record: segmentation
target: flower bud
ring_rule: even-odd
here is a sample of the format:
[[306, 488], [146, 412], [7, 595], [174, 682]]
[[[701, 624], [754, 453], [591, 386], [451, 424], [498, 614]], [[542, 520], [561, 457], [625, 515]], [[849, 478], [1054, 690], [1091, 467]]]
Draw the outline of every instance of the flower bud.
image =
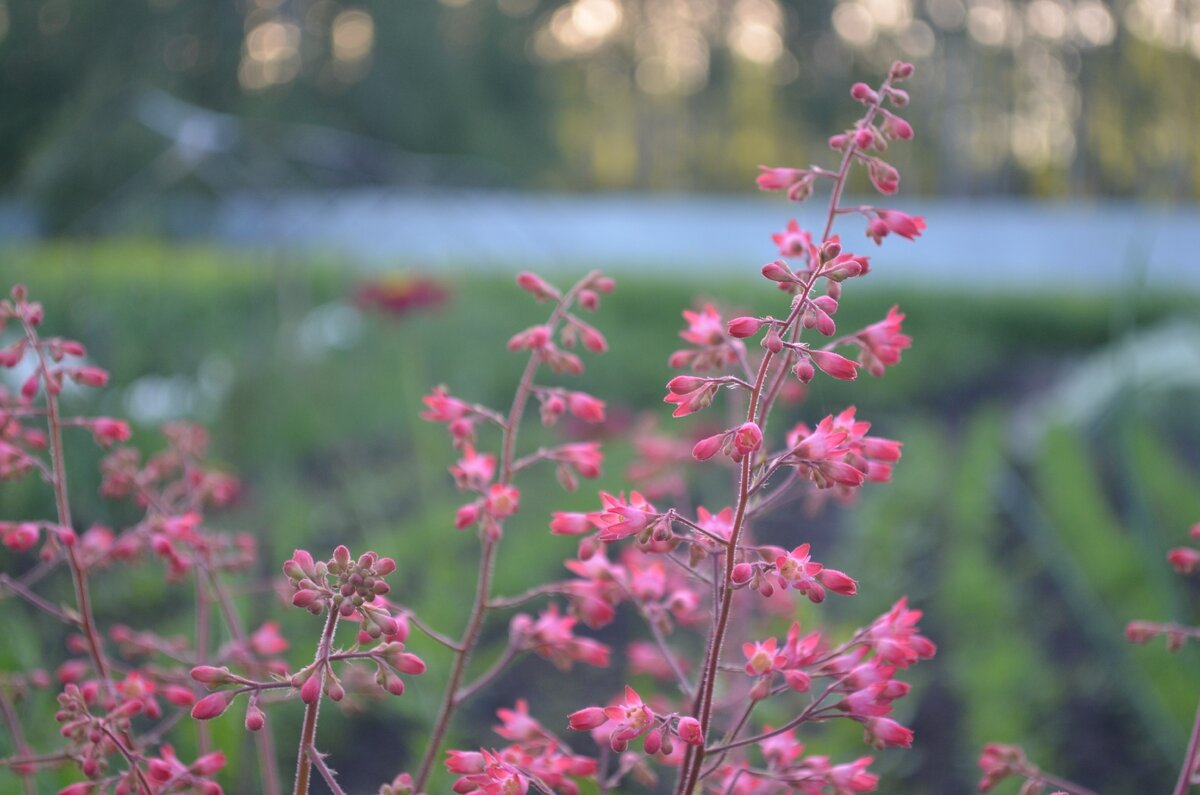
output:
[[726, 433], [721, 433], [701, 439], [693, 447], [692, 454], [694, 458], [701, 461], [710, 459], [720, 451], [726, 437]]
[[762, 273], [764, 277], [772, 281], [783, 283], [796, 282], [795, 276], [781, 259], [765, 264], [762, 268]]
[[690, 745], [697, 746], [703, 745], [703, 737], [699, 721], [693, 717], [687, 716], [680, 719], [678, 723], [677, 732], [681, 740]]
[[212, 693], [196, 703], [191, 712], [193, 718], [199, 720], [207, 720], [215, 718], [223, 714], [232, 702], [236, 694], [235, 690], [227, 690]]
[[755, 317], [743, 316], [729, 320], [727, 327], [729, 335], [736, 338], [746, 338], [756, 334], [763, 324], [763, 321]]

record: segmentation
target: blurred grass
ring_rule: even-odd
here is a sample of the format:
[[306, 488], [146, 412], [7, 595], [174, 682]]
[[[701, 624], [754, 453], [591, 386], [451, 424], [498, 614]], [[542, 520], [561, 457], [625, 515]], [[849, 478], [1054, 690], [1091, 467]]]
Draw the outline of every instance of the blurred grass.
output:
[[[926, 630], [942, 647], [937, 661], [914, 670], [915, 694], [900, 717], [918, 728], [915, 751], [878, 755], [905, 793], [962, 791], [974, 777], [974, 758], [984, 741], [1025, 742], [1043, 765], [1113, 792], [1148, 784], [1166, 787], [1200, 683], [1190, 676], [1188, 662], [1155, 648], [1127, 648], [1119, 635], [1127, 618], [1194, 618], [1193, 602], [1162, 559], [1200, 516], [1194, 449], [1196, 419], [1150, 405], [1115, 414], [1115, 428], [1056, 427], [1040, 437], [1032, 460], [1014, 455], [1009, 439], [1015, 409], [1053, 385], [1075, 361], [1134, 330], [1195, 309], [1196, 296], [966, 295], [920, 289], [881, 291], [848, 283], [838, 325], [845, 331], [876, 321], [898, 302], [916, 345], [886, 377], [845, 384], [818, 379], [800, 416], [817, 418], [853, 402], [879, 433], [907, 443], [894, 484], [867, 490], [855, 509], [824, 515], [805, 529], [820, 540], [821, 558], [858, 576], [865, 586], [857, 600], [826, 605], [804, 617], [852, 629], [903, 594], [927, 612]], [[183, 385], [200, 395], [191, 412], [211, 427], [215, 457], [244, 479], [246, 495], [218, 524], [254, 530], [262, 546], [260, 572], [265, 578], [294, 547], [369, 546], [398, 557], [397, 591], [433, 625], [457, 633], [474, 587], [476, 542], [449, 522], [459, 501], [444, 470], [453, 460], [442, 429], [417, 420], [422, 395], [439, 382], [472, 401], [505, 406], [519, 369], [502, 344], [512, 332], [541, 320], [545, 313], [501, 274], [451, 273], [447, 307], [395, 317], [367, 314], [364, 332], [318, 348], [300, 344], [324, 311], [344, 305], [356, 279], [339, 260], [127, 241], [94, 245], [60, 244], [0, 251], [4, 282], [23, 281], [46, 306], [47, 332], [84, 339], [94, 360], [112, 370], [114, 386], [78, 407], [121, 416], [147, 376]], [[682, 311], [697, 294], [725, 307], [779, 313], [780, 295], [749, 276], [698, 283], [647, 271], [622, 279], [596, 319], [612, 349], [572, 383], [609, 401], [611, 415], [630, 417], [648, 409], [665, 418], [660, 398]], [[392, 775], [419, 754], [419, 728], [436, 707], [446, 655], [417, 636], [413, 645], [431, 663], [431, 674], [410, 678], [405, 697], [346, 720], [330, 709], [322, 729], [336, 762], [359, 788]], [[558, 573], [575, 544], [544, 532], [550, 510], [592, 508], [597, 488], [620, 490], [631, 447], [622, 432], [610, 440], [604, 478], [565, 496], [548, 475], [523, 493], [521, 518], [509, 533], [528, 542], [504, 545], [496, 589], [506, 594]], [[491, 745], [492, 710], [520, 693], [537, 693], [533, 711], [551, 723], [575, 707], [580, 687], [606, 693], [624, 680], [621, 670], [560, 673], [535, 659], [515, 668], [459, 722], [457, 742]], [[185, 588], [165, 597], [159, 572], [150, 567], [105, 577], [96, 602], [102, 616], [183, 633], [191, 630]], [[12, 609], [0, 623], [11, 642], [0, 649], [0, 670], [61, 658], [62, 633]], [[69, 455], [79, 521], [120, 524], [133, 516], [95, 494], [97, 451], [75, 439]], [[241, 604], [249, 623], [282, 618], [288, 638], [312, 635], [310, 618], [277, 608], [258, 587]], [[0, 485], [4, 517], [42, 515], [47, 495], [36, 483]], [[272, 711], [285, 772], [293, 749], [291, 706]], [[854, 731], [819, 736], [811, 747], [850, 755], [860, 750]], [[638, 630], [623, 618], [600, 638], [620, 645]], [[33, 722], [29, 740], [40, 747], [53, 747], [53, 727]], [[245, 748], [236, 718], [217, 723], [221, 733]], [[137, 427], [136, 442], [150, 450], [158, 445], [153, 427]], [[234, 760], [239, 792], [253, 789], [251, 772]], [[1016, 483], [1027, 514], [1003, 500]], [[784, 531], [807, 520], [797, 512], [775, 522]], [[690, 431], [704, 416], [663, 426]], [[728, 495], [695, 494], [716, 509]], [[533, 429], [523, 444], [552, 437]], [[390, 739], [383, 754], [370, 731]], [[505, 630], [497, 624], [488, 636], [500, 643]]]

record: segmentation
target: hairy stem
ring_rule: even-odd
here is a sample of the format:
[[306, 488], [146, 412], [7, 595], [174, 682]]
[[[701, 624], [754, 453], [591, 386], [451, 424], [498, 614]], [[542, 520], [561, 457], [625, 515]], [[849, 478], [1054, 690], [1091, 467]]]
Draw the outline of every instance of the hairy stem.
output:
[[[429, 741], [414, 782], [416, 791], [424, 791], [454, 713], [461, 702], [459, 691], [469, 660], [476, 645], [490, 605], [491, 587], [499, 539], [486, 534], [483, 540], [476, 593], [465, 632], [455, 651], [455, 658]], [[510, 484], [515, 472], [514, 463], [515, 448], [520, 422], [533, 389], [533, 380], [541, 362], [540, 352], [533, 350], [525, 367], [503, 428], [499, 483], [506, 486]], [[578, 294], [598, 274], [594, 272], [588, 274], [568, 291], [559, 301], [546, 324], [552, 337], [558, 323], [563, 319]]]
[[[22, 320], [23, 328], [30, 348], [37, 358], [39, 372], [46, 395], [47, 424], [50, 440], [50, 451], [58, 524], [62, 528], [73, 532], [73, 526], [68, 493], [62, 439], [62, 421], [47, 360], [39, 339], [33, 327], [27, 320]], [[79, 620], [79, 626], [98, 676], [104, 684], [110, 696], [115, 695], [115, 689], [92, 611], [90, 594], [86, 574], [79, 560], [73, 543], [66, 543], [66, 556], [71, 572]]]
[[[323, 693], [323, 687], [313, 703], [306, 705], [302, 731], [298, 752], [297, 769], [293, 791], [294, 795], [307, 795], [311, 773], [312, 761], [308, 749], [315, 747], [315, 738], [319, 711]], [[339, 617], [339, 610], [331, 604], [315, 658], [316, 668], [312, 675], [320, 677], [323, 686], [333, 640]]]

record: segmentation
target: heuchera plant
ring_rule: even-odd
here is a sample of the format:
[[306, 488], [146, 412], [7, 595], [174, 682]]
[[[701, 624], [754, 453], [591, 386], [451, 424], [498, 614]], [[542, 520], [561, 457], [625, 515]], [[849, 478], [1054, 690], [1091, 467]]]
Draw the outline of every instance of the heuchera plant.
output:
[[[780, 255], [761, 274], [783, 293], [779, 315], [725, 317], [712, 305], [685, 313], [684, 345], [669, 364], [686, 372], [669, 380], [665, 399], [679, 418], [708, 409], [720, 395], [731, 419], [721, 431], [684, 444], [646, 432], [637, 441], [640, 458], [631, 470], [641, 490], [601, 495], [595, 511], [553, 513], [548, 532], [579, 539], [565, 577], [510, 597], [492, 593], [497, 553], [521, 507], [520, 475], [547, 463], [567, 491], [600, 474], [603, 457], [598, 441], [572, 441], [521, 452], [517, 436], [535, 400], [544, 426], [566, 415], [593, 426], [605, 421], [605, 401], [543, 380], [545, 371], [573, 376], [584, 369], [575, 349], [604, 353], [606, 338], [581, 313], [595, 311], [615, 282], [595, 271], [563, 291], [530, 272], [518, 275], [517, 285], [550, 308], [547, 320], [512, 336], [508, 349], [528, 356], [511, 405], [501, 412], [437, 388], [425, 400], [424, 419], [446, 425], [459, 459], [449, 470], [466, 499], [453, 522], [478, 534], [480, 548], [475, 590], [465, 627], [452, 635], [427, 626], [392, 588], [393, 558], [339, 546], [326, 557], [298, 549], [282, 568], [291, 604], [314, 615], [313, 662], [293, 670], [280, 658], [290, 645], [273, 621], [251, 631], [243, 626], [225, 579], [254, 560], [253, 539], [216, 531], [204, 516], [236, 494], [236, 480], [205, 465], [205, 432], [193, 426], [168, 426], [164, 451], [144, 461], [133, 448], [118, 448], [103, 462], [103, 495], [133, 502], [145, 516], [122, 532], [96, 526], [76, 535], [63, 463], [65, 430], [83, 427], [104, 447], [127, 441], [130, 428], [116, 419], [63, 416], [58, 399], [65, 381], [103, 387], [105, 372], [76, 362], [85, 354], [79, 343], [39, 335], [43, 310], [18, 287], [0, 306], [0, 321], [19, 326], [21, 337], [0, 352], [0, 365], [35, 364], [19, 394], [0, 393], [0, 477], [38, 475], [52, 488], [58, 509], [53, 521], [4, 521], [0, 536], [10, 550], [41, 553], [19, 575], [0, 575], [0, 587], [72, 627], [69, 657], [55, 672], [9, 672], [0, 677], [0, 706], [17, 754], [3, 763], [33, 793], [32, 772], [49, 765], [75, 765], [82, 779], [60, 793], [218, 793], [224, 754], [213, 747], [208, 722], [236, 709], [258, 742], [261, 792], [280, 793], [269, 709], [283, 699], [304, 703], [292, 790], [301, 795], [318, 776], [334, 794], [344, 792], [320, 748], [318, 721], [321, 705], [353, 694], [403, 695], [406, 677], [424, 674], [426, 664], [406, 646], [411, 628], [453, 652], [438, 711], [414, 767], [380, 788], [381, 795], [428, 793], [435, 765], [455, 774], [454, 793], [580, 793], [584, 781], [601, 794], [672, 780], [677, 793], [862, 793], [878, 788], [871, 756], [840, 760], [806, 752], [799, 733], [809, 724], [853, 720], [873, 748], [910, 747], [914, 733], [891, 717], [894, 702], [910, 691], [896, 674], [936, 652], [904, 599], [849, 637], [835, 638], [794, 621], [782, 638], [765, 632], [767, 618], [796, 615], [798, 605], [857, 593], [858, 583], [798, 536], [782, 548], [756, 538], [760, 521], [794, 501], [850, 500], [865, 484], [887, 482], [902, 444], [874, 435], [854, 407], [777, 430], [769, 421], [778, 404], [799, 403], [813, 378], [856, 379], [861, 368], [880, 377], [910, 344], [898, 308], [868, 327], [841, 334], [835, 321], [845, 283], [869, 274], [868, 257], [847, 250], [833, 228], [840, 216], [861, 215], [870, 239], [920, 236], [925, 221], [894, 210], [841, 204], [849, 174], [858, 165], [885, 196], [896, 192], [900, 175], [881, 157], [891, 141], [911, 138], [913, 128], [894, 112], [909, 100], [899, 85], [913, 67], [897, 62], [877, 89], [857, 83], [850, 93], [865, 109], [851, 128], [829, 139], [840, 160], [836, 168], [763, 168], [757, 185], [801, 202], [822, 182], [830, 183], [828, 210], [818, 235], [792, 221], [774, 237]], [[578, 633], [610, 624], [623, 606], [643, 620], [647, 633], [624, 650], [628, 674], [649, 674], [665, 684], [661, 692], [579, 693], [571, 715], [546, 715], [523, 699], [498, 712], [500, 744], [476, 750], [443, 748], [457, 712], [519, 656], [535, 654], [566, 670], [575, 664], [608, 666], [614, 656], [608, 646]], [[116, 624], [101, 628], [90, 603], [89, 582], [109, 567], [160, 560], [170, 580], [195, 591], [196, 624], [191, 638], [170, 638]], [[30, 688], [58, 686], [63, 742], [55, 749], [33, 749], [25, 742], [16, 705]], [[731, 469], [732, 493], [689, 510], [683, 467], [690, 458]], [[507, 621], [508, 643], [484, 671], [470, 665], [488, 623]], [[75, 604], [61, 607], [37, 593], [39, 583], [62, 567], [74, 582]], [[171, 731], [196, 731], [199, 758], [180, 761], [166, 741]], [[599, 753], [588, 756], [569, 745], [566, 731], [590, 733]], [[764, 700], [792, 717], [770, 726], [755, 711]]]

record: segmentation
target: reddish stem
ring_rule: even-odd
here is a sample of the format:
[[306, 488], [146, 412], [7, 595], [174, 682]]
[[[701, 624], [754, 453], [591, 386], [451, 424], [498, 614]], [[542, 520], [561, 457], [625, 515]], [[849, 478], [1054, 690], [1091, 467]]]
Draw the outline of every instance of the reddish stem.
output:
[[[476, 645], [489, 607], [491, 586], [499, 539], [484, 537], [476, 592], [466, 629], [456, 651], [451, 673], [440, 704], [437, 717], [414, 783], [416, 792], [424, 791], [454, 712], [463, 700], [459, 691], [469, 660]], [[529, 398], [533, 391], [533, 379], [541, 363], [540, 353], [533, 350], [524, 370], [503, 428], [499, 483], [509, 486], [515, 472], [514, 454], [519, 425]], [[556, 326], [564, 317], [578, 295], [598, 274], [593, 271], [575, 284], [559, 301], [546, 324], [552, 339]]]
[[[738, 499], [735, 518], [726, 550], [720, 602], [715, 628], [708, 644], [703, 671], [693, 711], [700, 721], [702, 736], [707, 736], [710, 724], [714, 688], [729, 618], [734, 590], [731, 584], [734, 556], [744, 527], [750, 495], [750, 477], [753, 461], [748, 455], [741, 463]], [[765, 351], [752, 388], [746, 417], [748, 422], [756, 421], [761, 429], [765, 429], [771, 408], [786, 379], [793, 354], [791, 348], [785, 348], [783, 363], [769, 391], [764, 395], [763, 391], [774, 356], [772, 351]], [[852, 138], [847, 146], [834, 182], [825, 225], [821, 238], [822, 244], [829, 239], [856, 147]], [[801, 326], [796, 322], [821, 271], [821, 263], [810, 263], [810, 276], [802, 287], [789, 315], [783, 324], [781, 337], [790, 331], [793, 343], [799, 337]], [[698, 784], [706, 752], [704, 747], [689, 749], [681, 771], [677, 795], [689, 795]], [[879, 97], [869, 108], [857, 127], [862, 128], [869, 124], [882, 103], [891, 80], [889, 75], [878, 92]]]
[[316, 669], [311, 676], [321, 677], [322, 687], [313, 703], [306, 705], [301, 738], [298, 752], [297, 769], [293, 791], [294, 795], [307, 795], [312, 767], [309, 749], [314, 748], [318, 717], [324, 689], [323, 685], [333, 640], [339, 617], [339, 610], [331, 604], [315, 658]]
[[[62, 423], [47, 361], [36, 332], [26, 319], [21, 320], [30, 349], [34, 351], [38, 361], [38, 368], [46, 394], [47, 422], [50, 439], [50, 453], [58, 522], [61, 527], [73, 531], [73, 527], [68, 494], [62, 443]], [[115, 691], [94, 618], [86, 575], [79, 561], [73, 544], [66, 543], [66, 557], [71, 571], [79, 619], [79, 625], [98, 676], [104, 682], [109, 695], [114, 695]]]

